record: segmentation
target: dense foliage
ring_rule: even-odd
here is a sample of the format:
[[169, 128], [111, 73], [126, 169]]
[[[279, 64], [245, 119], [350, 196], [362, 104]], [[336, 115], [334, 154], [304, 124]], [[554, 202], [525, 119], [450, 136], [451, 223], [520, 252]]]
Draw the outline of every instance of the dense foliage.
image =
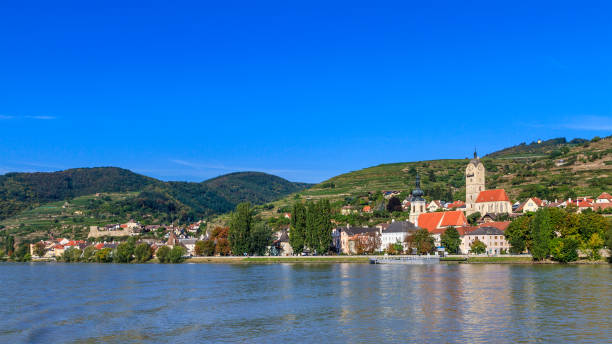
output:
[[505, 232], [505, 236], [511, 245], [511, 252], [516, 254], [526, 251], [531, 253], [536, 261], [550, 258], [562, 262], [570, 262], [578, 259], [578, 253], [573, 251], [580, 250], [590, 259], [595, 260], [599, 259], [599, 250], [604, 247], [604, 239], [611, 230], [611, 224], [601, 215], [588, 210], [577, 214], [572, 207], [567, 210], [556, 208], [544, 208], [539, 210], [534, 214], [529, 214], [518, 218], [513, 221]]

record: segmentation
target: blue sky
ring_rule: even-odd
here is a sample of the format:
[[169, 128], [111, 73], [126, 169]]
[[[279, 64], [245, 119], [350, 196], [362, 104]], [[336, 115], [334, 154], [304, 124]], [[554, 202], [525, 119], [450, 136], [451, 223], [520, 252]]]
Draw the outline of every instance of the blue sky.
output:
[[296, 181], [318, 182], [338, 174], [384, 163], [430, 159], [467, 157], [475, 147], [483, 154], [522, 142], [564, 136], [570, 138], [612, 134], [612, 2], [516, 1], [399, 1], [395, 2], [349, 1], [222, 1], [66, 2], [4, 1], [0, 3], [0, 173], [12, 171], [48, 171], [87, 166], [118, 166], [165, 180], [202, 180], [232, 171], [253, 170], [268, 172]]

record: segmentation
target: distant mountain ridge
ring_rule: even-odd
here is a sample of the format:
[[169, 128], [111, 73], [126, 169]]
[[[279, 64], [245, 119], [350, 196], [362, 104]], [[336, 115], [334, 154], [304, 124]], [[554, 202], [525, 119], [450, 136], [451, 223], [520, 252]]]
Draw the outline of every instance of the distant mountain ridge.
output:
[[124, 169], [115, 167], [97, 167], [93, 168], [78, 168], [55, 172], [17, 173], [8, 173], [0, 176], [0, 220], [13, 216], [26, 209], [50, 202], [70, 199], [76, 197], [98, 193], [110, 193], [154, 191], [157, 198], [162, 197], [180, 203], [184, 211], [192, 212], [195, 216], [203, 216], [230, 211], [240, 202], [249, 201], [255, 204], [270, 202], [289, 194], [305, 189], [309, 184], [290, 182], [280, 177], [258, 172], [239, 172], [217, 177], [200, 183], [188, 182], [165, 182]]

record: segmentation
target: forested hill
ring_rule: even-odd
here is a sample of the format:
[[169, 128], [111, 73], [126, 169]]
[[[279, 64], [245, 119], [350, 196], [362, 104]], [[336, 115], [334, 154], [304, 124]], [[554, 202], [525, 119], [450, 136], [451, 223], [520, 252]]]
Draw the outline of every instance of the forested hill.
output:
[[79, 168], [56, 172], [32, 173], [10, 173], [0, 176], [0, 220], [13, 216], [26, 209], [35, 207], [48, 202], [69, 200], [76, 197], [101, 193], [135, 193], [135, 197], [129, 198], [139, 205], [174, 204], [171, 208], [193, 217], [198, 217], [230, 211], [240, 202], [247, 201], [258, 204], [272, 201], [294, 192], [302, 190], [309, 185], [301, 183], [293, 183], [279, 177], [263, 173], [253, 172], [240, 172], [218, 177], [201, 183], [185, 182], [165, 182], [116, 167], [98, 167], [96, 168]]

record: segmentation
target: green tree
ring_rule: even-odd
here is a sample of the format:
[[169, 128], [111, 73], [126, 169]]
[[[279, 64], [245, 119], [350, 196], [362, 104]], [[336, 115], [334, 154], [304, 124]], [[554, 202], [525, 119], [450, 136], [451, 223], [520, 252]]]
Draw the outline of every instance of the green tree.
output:
[[230, 243], [232, 251], [234, 255], [241, 255], [244, 253], [249, 253], [250, 247], [250, 234], [253, 223], [253, 211], [249, 202], [238, 204], [235, 211], [231, 215], [229, 233], [228, 239]]
[[34, 246], [34, 254], [39, 257], [43, 257], [44, 256], [46, 252], [45, 245], [43, 242], [37, 242]]
[[182, 246], [175, 245], [172, 249], [169, 254], [169, 262], [173, 263], [174, 264], [182, 262], [184, 259], [183, 257], [186, 251]]
[[31, 259], [30, 251], [29, 249], [29, 245], [25, 243], [22, 243], [17, 249], [13, 257], [14, 260], [19, 262], [23, 262], [30, 261]]
[[482, 254], [486, 252], [486, 250], [487, 246], [481, 241], [477, 239], [475, 239], [470, 245], [470, 249], [472, 253], [477, 254]]
[[195, 249], [196, 255], [203, 256], [213, 256], [215, 252], [215, 244], [214, 240], [203, 240], [205, 241], [200, 241], [196, 242]]
[[459, 252], [459, 248], [461, 243], [461, 239], [459, 233], [457, 229], [453, 227], [448, 227], [441, 236], [441, 242], [448, 252], [457, 254]]
[[162, 246], [157, 249], [156, 256], [160, 263], [166, 263], [170, 262], [170, 253], [171, 249], [167, 246]]
[[249, 253], [256, 255], [263, 255], [266, 253], [268, 246], [270, 246], [272, 242], [272, 231], [265, 222], [257, 222], [253, 227], [250, 233], [250, 242]]
[[600, 238], [604, 237], [606, 231], [608, 227], [608, 223], [605, 217], [600, 214], [593, 212], [585, 212], [579, 215], [579, 226], [578, 231], [581, 237], [583, 242], [587, 242], [596, 232]]
[[579, 241], [572, 237], [568, 237], [564, 238], [559, 237], [551, 240], [550, 245], [550, 252], [552, 259], [564, 263], [566, 263], [578, 260], [578, 255], [577, 250], [579, 246]]
[[99, 263], [108, 263], [112, 261], [112, 249], [110, 248], [102, 248], [95, 253], [95, 261]]
[[585, 252], [586, 250], [587, 255], [590, 260], [598, 260], [602, 258], [599, 252], [600, 249], [603, 248], [604, 242], [603, 238], [597, 233], [593, 233], [587, 242], [583, 245]]
[[480, 212], [476, 212], [471, 214], [467, 217], [467, 219], [469, 224], [474, 225], [476, 224], [478, 220], [482, 217]]
[[128, 263], [132, 260], [132, 256], [134, 252], [134, 247], [131, 243], [125, 242], [118, 245], [113, 255], [113, 260], [118, 263]]
[[300, 254], [304, 249], [306, 238], [305, 239], [306, 228], [306, 208], [302, 202], [296, 202], [293, 206], [291, 217], [291, 227], [289, 233], [289, 242], [295, 253]]
[[152, 256], [152, 250], [149, 244], [145, 243], [140, 243], [142, 244], [139, 244], [135, 247], [134, 252], [135, 258], [137, 262], [142, 263], [146, 262], [150, 260]]
[[533, 241], [531, 251], [534, 260], [542, 260], [548, 258], [550, 247], [550, 241], [553, 236], [553, 232], [548, 209], [539, 209], [535, 214], [530, 224], [530, 229]]
[[511, 222], [504, 234], [510, 245], [511, 245], [510, 252], [514, 254], [519, 254], [525, 251], [525, 249], [529, 250], [531, 247], [531, 234], [530, 230], [531, 216], [526, 215], [518, 218]]
[[327, 200], [322, 200], [317, 203], [315, 208], [316, 212], [316, 238], [314, 248], [319, 254], [323, 254], [327, 253], [331, 246], [332, 242], [332, 234], [331, 211], [331, 203]]
[[4, 241], [6, 254], [10, 257], [14, 254], [14, 251], [15, 241], [13, 236], [7, 234]]
[[81, 250], [75, 247], [70, 247], [63, 252], [62, 257], [62, 261], [67, 262], [79, 262], [81, 258], [82, 252]]
[[307, 212], [306, 213], [306, 222], [305, 245], [306, 247], [312, 250], [316, 249], [318, 245], [318, 239], [317, 230], [318, 220], [317, 207], [314, 202], [309, 201], [306, 205]]
[[422, 254], [433, 253], [435, 246], [435, 241], [432, 235], [425, 229], [418, 229], [414, 234], [406, 236], [405, 241], [409, 249], [416, 248], [417, 254]]
[[83, 252], [83, 261], [88, 262], [95, 260], [95, 255], [97, 250], [94, 245], [90, 245], [85, 248]]

